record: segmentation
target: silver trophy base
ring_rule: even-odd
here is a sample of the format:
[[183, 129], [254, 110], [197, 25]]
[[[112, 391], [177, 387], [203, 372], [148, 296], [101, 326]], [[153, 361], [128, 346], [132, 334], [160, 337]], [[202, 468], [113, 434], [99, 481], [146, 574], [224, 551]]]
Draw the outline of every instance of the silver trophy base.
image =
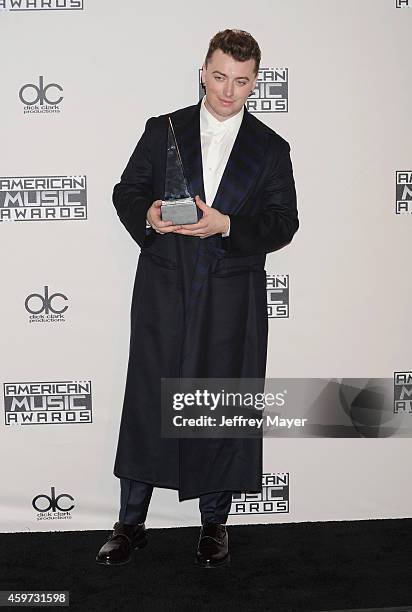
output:
[[197, 213], [197, 207], [194, 200], [191, 198], [184, 198], [182, 199], [170, 200], [162, 201], [161, 210], [161, 216], [163, 221], [172, 221], [175, 225], [186, 224], [193, 224], [198, 222]]

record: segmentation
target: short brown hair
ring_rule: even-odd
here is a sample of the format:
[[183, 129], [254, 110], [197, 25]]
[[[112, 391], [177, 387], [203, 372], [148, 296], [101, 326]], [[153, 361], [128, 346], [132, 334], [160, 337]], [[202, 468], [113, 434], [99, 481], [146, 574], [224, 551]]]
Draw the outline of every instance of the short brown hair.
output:
[[219, 49], [233, 58], [238, 61], [246, 61], [251, 59], [255, 59], [255, 74], [258, 73], [261, 57], [261, 52], [258, 44], [251, 34], [245, 31], [233, 29], [227, 29], [214, 35], [210, 41], [205, 60], [205, 66], [215, 50]]

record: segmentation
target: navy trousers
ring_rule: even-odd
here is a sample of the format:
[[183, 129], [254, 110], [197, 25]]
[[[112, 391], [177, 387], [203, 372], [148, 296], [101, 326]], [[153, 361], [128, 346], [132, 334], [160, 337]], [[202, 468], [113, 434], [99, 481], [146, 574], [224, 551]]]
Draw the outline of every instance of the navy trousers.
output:
[[[128, 524], [135, 524], [145, 522], [153, 490], [153, 485], [130, 479], [124, 478], [120, 478], [121, 492], [121, 499], [119, 517], [119, 521]], [[199, 507], [202, 525], [209, 523], [214, 523], [225, 524], [230, 510], [232, 497], [232, 492], [228, 491], [207, 494], [199, 496]]]

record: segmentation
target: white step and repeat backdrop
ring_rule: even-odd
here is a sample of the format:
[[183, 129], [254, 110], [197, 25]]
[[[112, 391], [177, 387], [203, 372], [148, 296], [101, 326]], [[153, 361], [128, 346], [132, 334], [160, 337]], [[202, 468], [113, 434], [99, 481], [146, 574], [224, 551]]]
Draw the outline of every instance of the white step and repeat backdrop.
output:
[[[262, 48], [262, 69], [255, 95], [248, 100], [250, 110], [290, 142], [297, 188], [301, 226], [290, 246], [267, 257], [269, 334], [268, 377], [396, 377], [407, 400], [410, 389], [412, 362], [410, 346], [411, 316], [412, 141], [410, 60], [411, 56], [412, 0], [257, 0], [253, 3], [211, 2], [197, 11], [184, 0], [141, 3], [130, 0], [0, 0], [1, 98], [0, 126], [1, 140], [0, 214], [2, 293], [0, 318], [2, 411], [0, 430], [1, 492], [0, 531], [107, 529], [117, 520], [120, 481], [112, 475], [128, 357], [129, 309], [138, 249], [120, 223], [111, 202], [111, 193], [149, 117], [195, 103], [199, 98], [199, 70], [212, 34], [229, 26], [252, 32]], [[229, 523], [287, 522], [412, 517], [410, 474], [412, 447], [410, 438], [265, 439], [263, 496], [234, 498]], [[154, 527], [199, 525], [198, 500], [179, 503], [176, 491], [155, 488], [147, 524]], [[42, 394], [24, 398], [17, 385], [42, 383]], [[70, 409], [70, 395], [83, 394], [82, 421]], [[400, 408], [412, 416], [409, 401]], [[57, 399], [53, 383], [62, 382]], [[77, 206], [66, 206], [75, 197]]]

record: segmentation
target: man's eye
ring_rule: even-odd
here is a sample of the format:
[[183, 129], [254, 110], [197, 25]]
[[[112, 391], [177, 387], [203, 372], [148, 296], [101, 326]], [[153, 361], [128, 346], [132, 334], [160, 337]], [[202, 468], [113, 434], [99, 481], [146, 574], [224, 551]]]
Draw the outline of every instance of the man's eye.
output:
[[223, 77], [216, 75], [215, 76], [215, 80], [223, 80]]
[[246, 85], [246, 81], [238, 81], [238, 83], [241, 87], [242, 86]]

